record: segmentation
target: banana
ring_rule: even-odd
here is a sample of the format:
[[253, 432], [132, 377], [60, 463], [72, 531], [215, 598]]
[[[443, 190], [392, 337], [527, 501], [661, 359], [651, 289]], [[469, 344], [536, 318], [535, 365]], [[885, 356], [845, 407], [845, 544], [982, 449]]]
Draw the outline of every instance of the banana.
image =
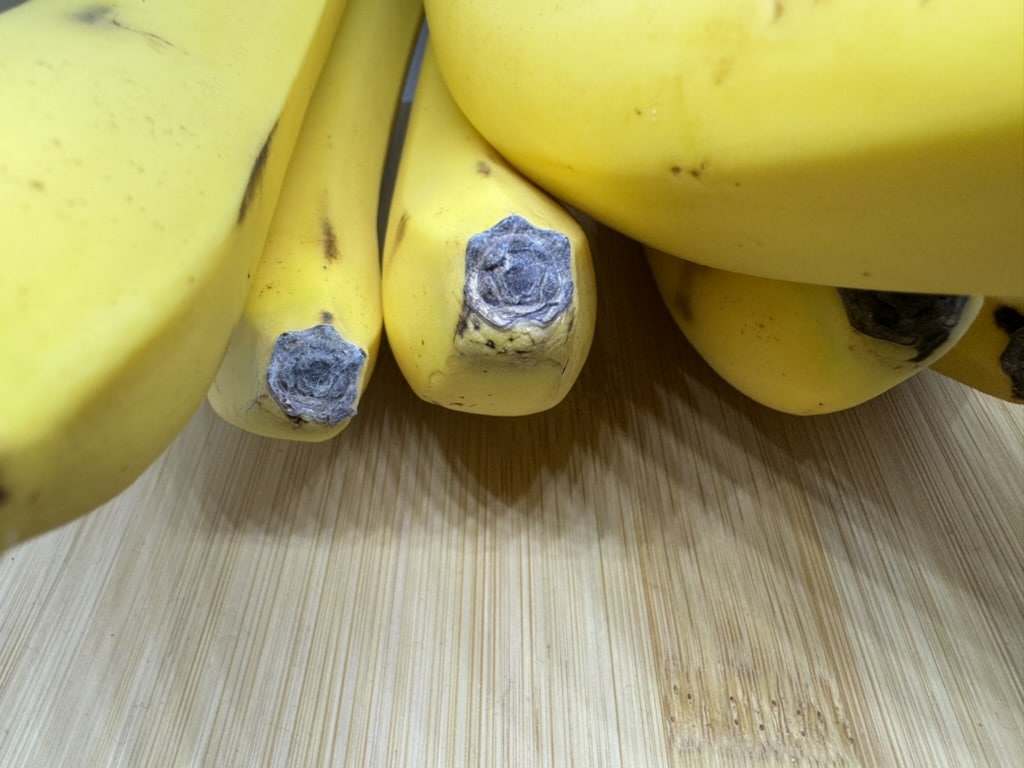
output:
[[750, 398], [775, 410], [798, 415], [822, 414], [850, 408], [872, 399], [923, 370], [952, 349], [978, 314], [984, 300], [978, 296], [898, 293], [847, 289], [777, 280], [708, 268], [647, 247], [647, 256], [657, 288], [676, 323], [699, 354], [725, 381]]
[[979, 391], [1010, 402], [1024, 403], [1024, 297], [987, 296], [978, 315], [960, 340], [944, 355], [931, 366], [933, 370]]
[[404, 378], [419, 398], [451, 409], [478, 414], [505, 416], [525, 415], [554, 407], [570, 391], [587, 357], [595, 329], [596, 287], [589, 243], [581, 224], [560, 204], [512, 169], [472, 128], [451, 99], [438, 70], [427, 39], [399, 162], [385, 235], [382, 274], [382, 298], [386, 338]]
[[223, 419], [254, 434], [294, 440], [321, 441], [337, 435], [348, 425], [369, 382], [378, 353], [382, 330], [377, 214], [385, 157], [405, 74], [422, 16], [421, 0], [350, 0], [308, 109], [243, 314], [233, 334], [207, 400]]
[[512, 3], [424, 0], [439, 66], [458, 105], [483, 136], [518, 169], [564, 202], [652, 247], [711, 267], [783, 280], [889, 291], [1024, 296], [1024, 5], [1018, 0], [991, 0], [982, 14], [972, 0], [825, 2], [818, 0], [636, 0], [522, 0]]
[[0, 547], [9, 546], [91, 510], [128, 486], [170, 443], [201, 404], [245, 300], [248, 272], [255, 266], [303, 114], [342, 11], [345, 0], [310, 0], [257, 4], [235, 0], [94, 3], [36, 0], [0, 12], [0, 230], [4, 235], [0, 295]]

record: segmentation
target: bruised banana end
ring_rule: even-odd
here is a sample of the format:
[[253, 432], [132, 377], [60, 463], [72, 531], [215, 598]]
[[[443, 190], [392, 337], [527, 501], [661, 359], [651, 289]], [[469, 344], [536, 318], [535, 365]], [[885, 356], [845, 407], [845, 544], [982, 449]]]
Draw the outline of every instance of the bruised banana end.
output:
[[1024, 297], [986, 297], [978, 315], [962, 337], [951, 349], [931, 366], [932, 370], [966, 385], [978, 391], [1009, 402], [1024, 404]]
[[580, 223], [561, 205], [511, 168], [474, 130], [452, 102], [436, 67], [428, 42], [413, 99], [410, 120], [399, 163], [384, 245], [382, 291], [385, 331], [392, 353], [409, 387], [422, 399], [456, 411], [495, 416], [520, 416], [547, 410], [562, 401], [574, 384], [586, 360], [594, 334], [596, 315], [596, 287], [589, 241]]
[[380, 289], [380, 251], [377, 225], [381, 183], [387, 150], [405, 75], [422, 18], [421, 0], [349, 0], [313, 95], [283, 185], [261, 260], [253, 276], [245, 306], [207, 398], [222, 419], [252, 434], [295, 441], [320, 442], [340, 434], [355, 416], [374, 369], [383, 329]]
[[932, 365], [958, 342], [979, 312], [984, 299], [974, 296], [902, 293], [850, 289], [774, 280], [709, 268], [648, 248], [647, 255], [656, 284], [675, 322], [698, 353], [725, 381], [750, 398], [775, 410], [798, 415], [822, 414], [851, 408], [876, 397]]
[[561, 200], [642, 243], [707, 266], [777, 279], [879, 290], [987, 295], [1024, 293], [1024, 7], [1019, 0], [990, 0], [981, 14], [973, 0], [822, 2], [818, 0], [651, 0], [642, 3], [619, 0], [522, 0], [505, 3], [424, 0], [440, 67], [456, 101], [475, 127], [511, 164]]

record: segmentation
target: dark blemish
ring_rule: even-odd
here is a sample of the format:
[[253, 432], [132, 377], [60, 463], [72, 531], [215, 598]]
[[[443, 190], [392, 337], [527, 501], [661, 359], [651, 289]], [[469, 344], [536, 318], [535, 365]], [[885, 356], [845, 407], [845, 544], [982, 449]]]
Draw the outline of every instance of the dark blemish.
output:
[[45, 191], [46, 187], [43, 181], [36, 179], [34, 179], [29, 182], [29, 186], [33, 189], [39, 191]]
[[642, 116], [643, 113], [641, 108], [639, 107], [634, 107], [634, 111], [635, 115], [640, 116]]
[[243, 221], [250, 206], [255, 198], [259, 182], [262, 177], [266, 164], [272, 139], [277, 127], [277, 122], [275, 122], [256, 157], [250, 172], [239, 208], [237, 219], [239, 224]]
[[678, 176], [681, 174], [682, 170], [681, 166], [677, 165], [674, 165], [669, 168], [671, 174], [674, 176]]
[[9, 493], [4, 487], [0, 486], [0, 506], [6, 504], [10, 497]]
[[267, 384], [271, 396], [285, 414], [296, 423], [319, 423], [332, 427], [355, 415], [359, 381], [368, 356], [363, 350], [347, 341], [330, 325], [322, 324], [304, 330], [282, 333], [275, 343], [267, 370]]
[[114, 8], [110, 6], [94, 5], [75, 11], [71, 15], [72, 19], [80, 23], [87, 24], [96, 24], [107, 19], [107, 17], [112, 16]]
[[328, 324], [332, 323], [334, 318], [332, 313], [326, 310], [322, 310], [320, 316], [323, 324]]
[[856, 289], [837, 289], [852, 327], [859, 332], [870, 337], [912, 348], [917, 352], [911, 362], [923, 362], [948, 340], [951, 332], [959, 323], [968, 300], [967, 296], [891, 292]]
[[993, 311], [993, 317], [995, 324], [1010, 336], [1007, 344], [1000, 356], [1000, 367], [1009, 378], [1011, 383], [1012, 396], [1017, 399], [1024, 399], [1024, 314], [1012, 306], [1000, 305]]
[[700, 180], [707, 168], [707, 163], [703, 160], [698, 166], [692, 168], [687, 172], [696, 180]]
[[482, 176], [487, 177], [491, 174], [491, 169], [490, 164], [482, 160], [477, 163], [476, 170], [477, 173]]
[[321, 219], [321, 235], [322, 245], [325, 257], [329, 261], [334, 261], [338, 259], [340, 254], [338, 249], [336, 233], [329, 219], [326, 216]]
[[115, 19], [111, 19], [111, 25], [123, 30], [140, 34], [156, 42], [169, 47], [174, 47], [170, 41], [154, 33], [129, 27], [121, 23]]
[[154, 33], [134, 28], [126, 25], [113, 17], [115, 8], [111, 6], [95, 5], [73, 12], [71, 16], [73, 20], [82, 24], [95, 25], [105, 24], [118, 29], [142, 35], [151, 40], [170, 47], [174, 47], [170, 41]]
[[993, 312], [993, 318], [997, 326], [1006, 332], [1011, 335], [1024, 328], [1024, 315], [1012, 306], [1004, 305], [998, 305]]
[[714, 70], [713, 77], [713, 81], [715, 85], [722, 85], [729, 77], [735, 65], [734, 58], [722, 58], [717, 64]]
[[397, 247], [402, 241], [404, 237], [407, 221], [409, 217], [408, 212], [403, 212], [396, 226], [394, 238], [394, 247]]
[[485, 344], [488, 348], [492, 349], [496, 348], [496, 345], [494, 341], [490, 339], [488, 339], [485, 343]]
[[779, 21], [783, 15], [784, 11], [783, 3], [779, 0], [775, 0], [773, 4], [773, 21]]
[[1012, 395], [1016, 399], [1024, 400], [1024, 327], [1012, 333], [1009, 341], [1000, 356], [999, 360], [1001, 369], [1010, 378]]

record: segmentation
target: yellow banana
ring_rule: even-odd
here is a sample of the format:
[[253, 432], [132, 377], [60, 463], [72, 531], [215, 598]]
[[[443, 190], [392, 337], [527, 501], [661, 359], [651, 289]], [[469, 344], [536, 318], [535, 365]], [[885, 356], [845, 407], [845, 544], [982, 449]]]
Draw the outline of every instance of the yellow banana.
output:
[[559, 198], [641, 242], [689, 260], [722, 269], [786, 280], [891, 291], [1024, 295], [1024, 5], [1018, 0], [993, 0], [980, 9], [972, 0], [824, 2], [817, 0], [578, 0], [489, 3], [466, 0], [424, 0], [439, 66], [457, 103], [473, 124], [514, 166]]
[[473, 129], [450, 98], [427, 41], [396, 177], [384, 245], [382, 293], [385, 330], [390, 348], [408, 384], [420, 398], [451, 409], [487, 415], [524, 415], [553, 407], [571, 390], [589, 351], [595, 325], [596, 289], [589, 244], [580, 223], [562, 206], [512, 169]]
[[659, 291], [675, 321], [693, 347], [722, 378], [751, 399], [776, 410], [799, 415], [821, 414], [850, 408], [872, 399], [926, 368], [953, 347], [977, 315], [983, 301], [981, 297], [866, 291], [776, 280], [709, 268], [649, 248], [645, 249]]
[[1010, 402], [1024, 403], [1024, 297], [987, 297], [977, 317], [960, 340], [944, 355], [931, 366], [933, 370], [982, 392]]
[[0, 14], [0, 229], [4, 238], [0, 274], [0, 548], [83, 514], [124, 489], [166, 448], [201, 403], [245, 300], [248, 273], [255, 265], [306, 105], [343, 8], [344, 0], [297, 0], [288, 4], [216, 0], [159, 3], [131, 0], [100, 5], [53, 0], [24, 3]]
[[249, 296], [208, 397], [213, 409], [228, 422], [259, 435], [296, 440], [321, 441], [337, 435], [348, 425], [367, 386], [377, 358], [382, 330], [377, 213], [385, 156], [405, 74], [422, 16], [421, 0], [350, 0], [308, 109]]

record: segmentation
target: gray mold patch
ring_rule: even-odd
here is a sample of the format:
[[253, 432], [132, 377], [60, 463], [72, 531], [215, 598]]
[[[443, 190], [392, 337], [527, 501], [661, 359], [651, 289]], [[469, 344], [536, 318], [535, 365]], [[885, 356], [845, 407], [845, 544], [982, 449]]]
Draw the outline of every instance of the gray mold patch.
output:
[[267, 371], [267, 381], [270, 394], [284, 413], [297, 422], [310, 422], [334, 426], [355, 415], [360, 380], [366, 361], [366, 352], [347, 341], [331, 325], [321, 324], [308, 329], [280, 334], [274, 346]]

